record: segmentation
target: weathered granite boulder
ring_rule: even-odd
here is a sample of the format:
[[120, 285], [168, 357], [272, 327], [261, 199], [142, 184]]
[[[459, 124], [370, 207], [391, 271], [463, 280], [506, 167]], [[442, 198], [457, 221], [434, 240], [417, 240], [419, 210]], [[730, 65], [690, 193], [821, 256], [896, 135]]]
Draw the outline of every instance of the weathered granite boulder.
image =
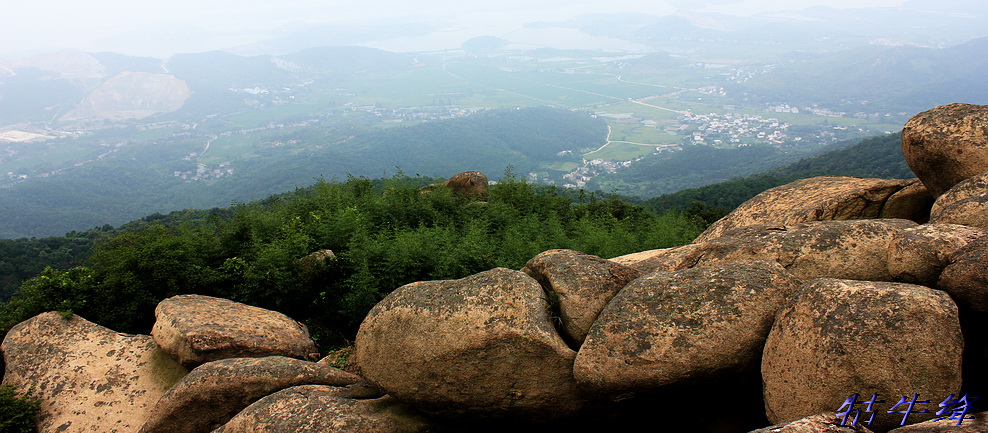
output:
[[408, 405], [388, 396], [374, 399], [357, 399], [347, 396], [344, 390], [333, 386], [306, 385], [285, 389], [260, 399], [243, 410], [214, 433], [316, 433], [332, 432], [375, 433], [409, 433], [433, 431], [432, 425], [428, 419]]
[[940, 223], [951, 223], [988, 229], [988, 173], [967, 179], [957, 184], [938, 198], [932, 207], [931, 216], [931, 222]]
[[[988, 412], [981, 412], [967, 415], [963, 421], [958, 426], [958, 419], [944, 419], [937, 422], [932, 420], [914, 424], [908, 425], [893, 429], [888, 433], [981, 433], [988, 432]], [[940, 416], [947, 416], [945, 414]]]
[[356, 376], [325, 365], [284, 357], [277, 356], [260, 358], [232, 358], [205, 363], [194, 369], [159, 399], [140, 432], [145, 433], [207, 433], [221, 426], [242, 410], [260, 398], [286, 388], [302, 385], [323, 385], [344, 386], [357, 383], [360, 379]]
[[552, 326], [543, 289], [536, 280], [519, 271], [498, 268], [458, 280], [417, 282], [398, 288], [373, 308], [361, 324], [356, 340], [355, 359], [365, 378], [395, 397], [409, 403], [426, 412], [446, 417], [513, 417], [517, 420], [567, 416], [577, 411], [585, 403], [572, 376], [572, 364], [576, 354], [566, 344]]
[[65, 318], [57, 312], [47, 312], [34, 317], [13, 327], [7, 334], [1, 346], [6, 363], [6, 372], [3, 382], [24, 390], [31, 389], [42, 401], [37, 427], [40, 432], [136, 432], [144, 422], [156, 401], [188, 371], [173, 360], [155, 344], [150, 336], [121, 334], [76, 316]]
[[757, 375], [762, 348], [776, 313], [799, 286], [799, 282], [778, 263], [759, 261], [726, 263], [677, 271], [660, 271], [635, 279], [614, 297], [597, 319], [576, 358], [574, 374], [579, 383], [599, 393], [613, 395], [648, 391], [693, 380], [742, 373]]
[[459, 195], [484, 201], [488, 200], [488, 186], [489, 182], [487, 176], [480, 172], [474, 171], [469, 171], [454, 175], [443, 184], [455, 193]]
[[543, 252], [528, 261], [522, 271], [537, 280], [547, 292], [554, 294], [558, 297], [559, 311], [562, 324], [562, 330], [571, 341], [575, 342], [577, 346], [583, 342], [590, 327], [602, 309], [627, 283], [641, 275], [640, 271], [624, 265], [577, 251], [556, 249]]
[[988, 235], [988, 231], [982, 229], [952, 224], [936, 224], [933, 223], [905, 229], [895, 235], [888, 249], [888, 265], [890, 274], [894, 281], [918, 284], [930, 287], [937, 287], [937, 283], [944, 268], [954, 261], [957, 251], [971, 242]]
[[898, 233], [917, 224], [907, 220], [891, 220], [882, 220], [816, 221], [787, 226], [751, 226], [727, 232], [725, 236], [700, 244], [702, 250], [695, 266], [706, 266], [726, 261], [769, 260], [778, 262], [803, 281], [822, 277], [877, 281], [891, 281], [887, 260], [887, 252], [890, 244]]
[[613, 258], [609, 260], [634, 268], [638, 270], [643, 274], [647, 274], [656, 271], [669, 271], [689, 268], [694, 266], [702, 254], [702, 248], [701, 244], [689, 244], [682, 246], [639, 252]]
[[878, 218], [885, 219], [905, 219], [921, 223], [926, 223], [930, 218], [931, 207], [934, 205], [934, 198], [924, 184], [918, 179], [914, 179], [913, 181], [902, 189], [890, 196], [882, 208]]
[[955, 252], [953, 262], [946, 266], [940, 276], [937, 288], [950, 294], [959, 306], [983, 313], [988, 311], [988, 238], [983, 237], [969, 243]]
[[[963, 343], [956, 306], [946, 293], [917, 285], [828, 279], [818, 279], [805, 284], [791, 306], [779, 312], [766, 343], [762, 360], [762, 374], [766, 412], [771, 423], [783, 423], [814, 414], [838, 409], [844, 401], [855, 393], [870, 396], [875, 393], [889, 405], [885, 409], [890, 410], [900, 397], [918, 394], [925, 399], [941, 399], [950, 394], [958, 394], [961, 384], [961, 362]], [[878, 412], [870, 429], [883, 432], [900, 424], [903, 415]], [[909, 421], [916, 422], [930, 419], [929, 414], [910, 414]]]
[[848, 423], [848, 425], [842, 425], [843, 419], [836, 417], [834, 412], [813, 415], [794, 421], [783, 424], [768, 427], [748, 432], [751, 433], [873, 433], [862, 423]]
[[305, 326], [280, 313], [219, 298], [199, 295], [179, 295], [161, 301], [155, 310], [156, 321], [152, 330], [152, 335], [157, 343], [171, 356], [185, 366], [191, 368], [206, 362], [229, 358], [276, 356], [283, 356], [313, 360], [318, 360], [318, 354]]
[[792, 225], [803, 222], [816, 221], [863, 219], [873, 219], [879, 217], [886, 202], [891, 196], [910, 185], [913, 181], [907, 180], [865, 179], [849, 177], [816, 177], [796, 181], [789, 184], [770, 189], [759, 194], [741, 205], [725, 217], [711, 225], [693, 242], [698, 243], [716, 238], [731, 230], [752, 225]]
[[911, 169], [936, 198], [963, 180], [988, 172], [988, 106], [955, 103], [934, 108], [916, 115], [905, 124], [902, 133], [902, 150]]

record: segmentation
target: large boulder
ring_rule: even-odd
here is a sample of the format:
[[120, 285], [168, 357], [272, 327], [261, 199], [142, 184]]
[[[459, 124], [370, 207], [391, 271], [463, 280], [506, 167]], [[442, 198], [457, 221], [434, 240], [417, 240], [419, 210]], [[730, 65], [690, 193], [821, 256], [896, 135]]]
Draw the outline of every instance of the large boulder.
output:
[[517, 420], [567, 416], [576, 412], [584, 404], [571, 373], [575, 355], [555, 330], [550, 320], [546, 295], [538, 281], [519, 271], [498, 268], [458, 280], [417, 282], [398, 288], [374, 307], [361, 324], [356, 340], [355, 359], [365, 378], [395, 397], [410, 403], [426, 412], [446, 417], [513, 417]]
[[952, 262], [944, 268], [937, 285], [939, 289], [947, 292], [953, 297], [959, 306], [983, 313], [988, 312], [988, 237], [983, 237], [971, 242], [954, 252]]
[[905, 124], [902, 133], [902, 150], [911, 169], [936, 198], [963, 180], [988, 172], [988, 106], [955, 103], [935, 108], [916, 115]]
[[777, 261], [803, 281], [822, 277], [878, 281], [891, 281], [887, 258], [888, 247], [898, 232], [918, 225], [910, 220], [882, 220], [816, 221], [787, 226], [750, 226], [728, 232], [722, 237], [700, 244], [701, 250], [695, 266], [705, 266], [727, 261], [760, 260]]
[[757, 377], [761, 352], [776, 313], [799, 286], [799, 282], [778, 263], [759, 261], [721, 263], [717, 265], [670, 272], [659, 271], [637, 279], [626, 286], [607, 306], [598, 318], [576, 358], [573, 373], [580, 384], [602, 394], [613, 395], [652, 391], [666, 386], [744, 373]]
[[[882, 407], [891, 410], [900, 397], [918, 394], [924, 400], [941, 399], [960, 390], [963, 343], [956, 305], [946, 293], [912, 284], [820, 279], [805, 283], [792, 305], [779, 312], [766, 343], [762, 360], [762, 374], [766, 413], [772, 423], [783, 423], [821, 412], [833, 411], [854, 394], [870, 397], [874, 393], [888, 405]], [[883, 432], [900, 424], [903, 415], [879, 411], [870, 427]], [[909, 414], [909, 421], [916, 422], [932, 418], [927, 414]]]
[[158, 347], [150, 336], [121, 334], [76, 316], [65, 317], [55, 312], [47, 312], [12, 327], [0, 346], [6, 362], [6, 372], [3, 382], [24, 390], [31, 389], [41, 400], [41, 411], [37, 421], [38, 430], [42, 432], [136, 432], [144, 422], [154, 404], [168, 389], [188, 372]]
[[701, 242], [719, 237], [730, 230], [753, 225], [790, 225], [810, 221], [865, 219], [879, 218], [884, 205], [891, 196], [911, 184], [912, 180], [865, 179], [850, 177], [835, 177], [817, 177], [800, 180], [762, 192], [741, 205], [725, 217], [708, 227], [694, 242]]
[[948, 223], [964, 225], [988, 229], [988, 173], [967, 179], [959, 183], [938, 198], [932, 207], [931, 216], [931, 222], [940, 223]]
[[888, 266], [891, 277], [896, 281], [923, 285], [929, 287], [936, 287], [943, 269], [955, 260], [957, 252], [969, 243], [983, 237], [988, 236], [988, 232], [982, 229], [952, 224], [936, 224], [932, 223], [905, 229], [895, 235], [888, 249]]
[[464, 197], [485, 201], [488, 199], [488, 186], [489, 182], [487, 176], [480, 172], [476, 171], [469, 171], [457, 174], [449, 178], [443, 185], [447, 187], [457, 194]]
[[188, 368], [192, 368], [206, 362], [229, 358], [279, 356], [315, 360], [319, 359], [316, 348], [305, 326], [280, 313], [224, 299], [198, 295], [179, 295], [161, 301], [155, 309], [156, 321], [152, 330], [152, 335], [157, 343], [172, 357]]
[[356, 383], [360, 380], [357, 376], [329, 366], [285, 357], [276, 356], [260, 358], [233, 358], [205, 363], [194, 369], [157, 401], [147, 421], [141, 429], [140, 433], [207, 433], [221, 426], [243, 409], [262, 397], [286, 388], [302, 385], [321, 385], [344, 386]]
[[555, 295], [558, 299], [560, 317], [562, 324], [562, 330], [577, 346], [583, 342], [590, 327], [606, 304], [628, 283], [641, 275], [640, 271], [624, 265], [577, 251], [556, 249], [543, 252], [528, 261], [522, 271], [533, 277], [550, 293]]
[[372, 399], [351, 398], [345, 390], [331, 386], [307, 385], [285, 389], [260, 399], [246, 408], [214, 433], [322, 433], [326, 432], [353, 433], [412, 433], [434, 431], [431, 422], [420, 413], [406, 404], [388, 396]]

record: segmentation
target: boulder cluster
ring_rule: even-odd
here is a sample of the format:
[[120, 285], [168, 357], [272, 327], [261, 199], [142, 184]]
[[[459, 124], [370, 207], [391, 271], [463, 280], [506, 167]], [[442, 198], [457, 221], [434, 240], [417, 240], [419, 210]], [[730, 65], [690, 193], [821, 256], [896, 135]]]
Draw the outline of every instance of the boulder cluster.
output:
[[[166, 299], [158, 306], [152, 336], [120, 334], [78, 318], [46, 312], [11, 329], [2, 345], [6, 366], [5, 382], [32, 389], [42, 399], [41, 432], [326, 432], [500, 431], [530, 424], [552, 431], [643, 430], [717, 432], [988, 432], [988, 413], [979, 411], [977, 396], [988, 402], [988, 339], [981, 331], [988, 322], [988, 106], [953, 104], [916, 115], [903, 130], [903, 153], [918, 179], [899, 180], [817, 177], [765, 191], [710, 227], [691, 244], [608, 259], [569, 250], [549, 250], [533, 258], [520, 270], [497, 268], [457, 280], [416, 282], [396, 289], [369, 312], [359, 330], [352, 359], [358, 374], [340, 371], [319, 358], [305, 328], [282, 314], [195, 294]], [[484, 181], [467, 182], [466, 191], [477, 196]]]

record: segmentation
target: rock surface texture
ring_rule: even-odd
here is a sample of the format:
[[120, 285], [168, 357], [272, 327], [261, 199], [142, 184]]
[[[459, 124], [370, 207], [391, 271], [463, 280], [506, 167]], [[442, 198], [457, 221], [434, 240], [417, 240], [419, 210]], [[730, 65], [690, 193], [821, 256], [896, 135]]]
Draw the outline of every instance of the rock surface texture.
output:
[[[849, 177], [817, 177], [801, 180], [765, 191], [743, 204], [726, 216], [713, 224], [694, 241], [701, 242], [722, 236], [727, 231], [753, 225], [790, 225], [810, 221], [865, 219], [879, 218], [885, 204], [892, 195], [909, 186], [913, 182], [908, 180], [865, 179]], [[900, 209], [897, 213], [912, 213]]]
[[938, 107], [916, 115], [905, 124], [902, 133], [902, 150], [911, 169], [930, 191], [934, 197], [938, 197], [965, 179], [988, 172], [988, 106], [956, 103]]
[[583, 342], [590, 327], [606, 304], [629, 282], [640, 276], [641, 272], [628, 266], [576, 251], [568, 250], [550, 250], [540, 254], [528, 261], [523, 271], [537, 280], [547, 292], [555, 294], [558, 299], [560, 316], [563, 330], [571, 340], [577, 343]]
[[450, 178], [443, 184], [457, 194], [466, 197], [486, 201], [488, 198], [488, 186], [489, 182], [487, 176], [480, 172], [474, 171], [470, 171], [457, 174]]
[[545, 293], [537, 281], [520, 271], [498, 268], [458, 280], [417, 282], [401, 287], [390, 294], [371, 310], [361, 325], [356, 340], [356, 360], [365, 378], [395, 397], [412, 404], [426, 412], [451, 417], [514, 417], [518, 419], [541, 419], [571, 415], [580, 408], [583, 402], [572, 375], [572, 364], [576, 354], [559, 336], [550, 321]]
[[[950, 394], [960, 395], [963, 341], [956, 306], [947, 294], [924, 287], [899, 283], [884, 283], [829, 279], [818, 279], [805, 284], [792, 304], [778, 314], [765, 346], [761, 367], [766, 411], [770, 422], [779, 423], [791, 421], [820, 412], [832, 411], [853, 394], [870, 395], [876, 393], [887, 400], [915, 394], [941, 399]], [[878, 413], [871, 427], [877, 431], [885, 431], [899, 425], [902, 415]], [[929, 414], [911, 414], [912, 423], [930, 419]]]
[[289, 388], [262, 398], [242, 411], [215, 433], [313, 433], [336, 432], [373, 433], [412, 433], [433, 431], [431, 424], [423, 415], [407, 405], [388, 396], [374, 399], [356, 399], [348, 397], [342, 388], [328, 386], [309, 385]]
[[960, 224], [988, 229], [988, 173], [970, 178], [959, 183], [938, 198], [933, 205], [931, 212], [931, 222]]
[[857, 423], [853, 425], [843, 425], [843, 420], [835, 415], [835, 413], [825, 413], [810, 416], [784, 424], [776, 425], [753, 431], [749, 433], [873, 433], [862, 423]]
[[233, 358], [205, 363], [194, 369], [159, 399], [147, 421], [141, 429], [140, 433], [207, 433], [221, 426], [247, 406], [261, 398], [286, 388], [302, 385], [323, 385], [344, 386], [359, 382], [359, 377], [325, 365], [280, 356], [259, 358]]
[[25, 390], [32, 389], [42, 402], [37, 425], [40, 432], [70, 433], [75, 432], [136, 432], [147, 418], [155, 402], [188, 371], [175, 362], [155, 344], [150, 336], [121, 334], [76, 316], [65, 318], [59, 313], [49, 311], [13, 327], [6, 336], [1, 347], [6, 363], [4, 382]]
[[153, 339], [170, 355], [188, 368], [192, 368], [206, 362], [227, 358], [281, 356], [314, 360], [318, 359], [318, 354], [305, 326], [280, 313], [243, 304], [224, 299], [198, 295], [180, 295], [160, 301], [155, 311], [156, 321], [152, 330]]

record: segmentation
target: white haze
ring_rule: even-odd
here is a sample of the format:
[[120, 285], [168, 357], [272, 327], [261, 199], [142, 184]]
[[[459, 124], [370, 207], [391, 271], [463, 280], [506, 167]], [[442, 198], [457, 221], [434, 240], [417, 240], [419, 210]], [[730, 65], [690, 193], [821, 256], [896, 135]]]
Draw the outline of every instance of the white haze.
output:
[[[0, 4], [0, 59], [54, 50], [113, 51], [126, 54], [165, 57], [178, 52], [195, 52], [243, 46], [316, 25], [356, 28], [363, 26], [398, 26], [410, 23], [426, 24], [437, 30], [424, 35], [383, 38], [358, 42], [363, 45], [399, 51], [416, 51], [458, 47], [467, 38], [483, 35], [505, 36], [523, 31], [522, 24], [540, 21], [563, 21], [583, 14], [631, 12], [666, 15], [682, 10], [713, 12], [744, 16], [823, 6], [841, 9], [871, 7], [900, 7], [909, 0], [679, 0], [543, 1], [521, 0], [434, 0], [410, 2], [406, 0], [287, 0], [276, 2], [264, 0], [99, 0], [92, 2], [73, 0], [3, 0]], [[588, 36], [571, 35], [561, 37], [585, 48], [607, 48], [608, 41], [584, 39]]]

